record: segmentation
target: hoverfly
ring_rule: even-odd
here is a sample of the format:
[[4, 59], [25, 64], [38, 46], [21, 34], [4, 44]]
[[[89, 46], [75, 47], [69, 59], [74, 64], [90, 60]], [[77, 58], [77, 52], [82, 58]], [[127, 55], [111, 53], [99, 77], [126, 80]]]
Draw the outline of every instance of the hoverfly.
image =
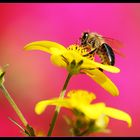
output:
[[[111, 45], [115, 45], [115, 47], [119, 48], [123, 46], [122, 43], [117, 40], [110, 38], [106, 37], [102, 37], [102, 36], [98, 34], [93, 32], [89, 33], [90, 32], [84, 32], [82, 35], [81, 39], [80, 37], [80, 46], [83, 47], [85, 48], [83, 49], [87, 49], [88, 53], [82, 56], [94, 55], [93, 56], [96, 54], [98, 55], [100, 59], [102, 64], [113, 65], [111, 66], [115, 65], [115, 53], [120, 54], [118, 55], [125, 56], [117, 49], [112, 47], [114, 46]], [[99, 70], [103, 71], [102, 69]]]

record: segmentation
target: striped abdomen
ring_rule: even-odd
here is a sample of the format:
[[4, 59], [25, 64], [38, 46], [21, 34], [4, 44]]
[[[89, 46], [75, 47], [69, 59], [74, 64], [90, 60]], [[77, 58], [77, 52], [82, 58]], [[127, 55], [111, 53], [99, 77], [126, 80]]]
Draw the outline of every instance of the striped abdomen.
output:
[[97, 53], [99, 56], [101, 60], [101, 63], [104, 64], [112, 65], [112, 67], [115, 63], [115, 56], [113, 51], [111, 47], [105, 43], [104, 43], [98, 48]]

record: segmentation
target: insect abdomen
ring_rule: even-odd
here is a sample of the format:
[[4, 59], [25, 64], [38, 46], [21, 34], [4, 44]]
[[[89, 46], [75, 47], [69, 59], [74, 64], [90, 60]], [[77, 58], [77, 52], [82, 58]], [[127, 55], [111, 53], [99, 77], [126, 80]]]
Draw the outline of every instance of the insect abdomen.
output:
[[98, 50], [97, 53], [101, 59], [101, 63], [103, 64], [114, 65], [115, 63], [115, 57], [114, 53], [112, 49], [108, 44], [105, 43], [104, 42]]

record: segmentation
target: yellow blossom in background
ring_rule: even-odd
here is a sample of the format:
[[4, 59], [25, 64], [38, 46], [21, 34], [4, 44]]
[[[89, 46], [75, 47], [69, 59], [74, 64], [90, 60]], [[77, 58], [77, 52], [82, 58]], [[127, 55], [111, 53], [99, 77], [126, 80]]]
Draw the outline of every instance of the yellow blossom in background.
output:
[[52, 105], [59, 106], [67, 108], [71, 110], [76, 114], [80, 114], [80, 116], [84, 116], [85, 119], [87, 119], [87, 121], [94, 122], [92, 121], [93, 119], [96, 124], [96, 126], [103, 128], [107, 127], [109, 120], [109, 118], [112, 118], [126, 122], [127, 122], [129, 128], [132, 124], [132, 120], [129, 114], [123, 111], [110, 107], [106, 106], [106, 104], [102, 102], [98, 103], [91, 104], [92, 101], [96, 98], [95, 94], [87, 92], [88, 91], [82, 90], [71, 90], [64, 99], [56, 98], [49, 100], [44, 100], [37, 103], [35, 107], [35, 111], [38, 115], [44, 112], [48, 105]]
[[27, 44], [24, 48], [26, 50], [40, 50], [51, 54], [51, 59], [52, 63], [60, 67], [66, 68], [70, 73], [74, 74], [83, 73], [87, 75], [91, 78], [107, 91], [112, 95], [115, 96], [119, 95], [119, 93], [118, 89], [112, 81], [102, 72], [97, 68], [100, 68], [109, 72], [116, 73], [117, 73], [121, 70], [119, 68], [112, 66], [108, 65], [104, 65], [94, 61], [94, 58], [91, 59], [91, 57], [86, 57], [83, 55], [87, 54], [86, 50], [85, 50], [81, 47], [77, 45], [71, 45], [67, 48], [64, 47], [64, 46], [54, 42], [48, 41], [38, 41]]

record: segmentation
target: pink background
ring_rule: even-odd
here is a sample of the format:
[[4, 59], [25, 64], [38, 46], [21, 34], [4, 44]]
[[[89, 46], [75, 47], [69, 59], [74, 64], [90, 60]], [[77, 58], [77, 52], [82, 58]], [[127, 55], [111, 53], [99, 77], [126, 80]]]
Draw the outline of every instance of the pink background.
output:
[[[59, 3], [49, 3], [13, 4], [0, 4], [0, 65], [10, 64], [5, 77], [5, 85], [20, 108], [30, 124], [38, 130], [42, 130], [47, 133], [49, 124], [55, 107], [49, 107], [43, 114], [39, 116], [34, 113], [34, 104], [43, 99], [47, 99], [58, 96], [66, 76], [66, 71], [51, 64], [49, 57], [49, 54], [39, 51], [32, 51], [28, 52], [23, 50], [24, 45], [30, 42], [40, 40], [48, 40], [57, 42], [66, 46], [77, 42], [82, 32], [87, 30], [101, 34], [105, 36], [117, 39], [124, 43], [125, 47], [121, 50], [126, 56], [124, 59], [116, 54], [116, 66], [120, 68], [121, 72], [117, 74], [105, 73], [112, 79], [119, 89], [120, 93], [119, 97], [113, 97], [110, 95], [98, 85], [85, 75], [74, 76], [69, 83], [68, 90], [82, 88], [96, 93], [97, 97], [96, 101], [105, 101], [107, 105], [126, 111], [132, 116], [133, 124], [131, 128], [128, 128], [126, 123], [113, 119], [110, 122], [109, 127], [113, 132], [109, 134], [105, 134], [99, 133], [94, 136], [140, 136], [140, 87], [139, 83], [140, 79], [140, 64], [139, 60], [140, 50], [140, 4], [127, 3], [123, 4], [116, 3], [94, 3], [90, 4], [82, 3], [71, 3], [67, 4]], [[0, 90], [0, 136], [22, 136], [19, 130], [19, 128], [9, 121], [7, 117], [9, 116], [17, 121], [21, 124], [17, 116], [5, 98]], [[70, 136], [66, 129], [68, 128], [62, 117], [64, 112], [69, 113], [66, 109], [62, 109], [57, 121], [53, 136]]]

